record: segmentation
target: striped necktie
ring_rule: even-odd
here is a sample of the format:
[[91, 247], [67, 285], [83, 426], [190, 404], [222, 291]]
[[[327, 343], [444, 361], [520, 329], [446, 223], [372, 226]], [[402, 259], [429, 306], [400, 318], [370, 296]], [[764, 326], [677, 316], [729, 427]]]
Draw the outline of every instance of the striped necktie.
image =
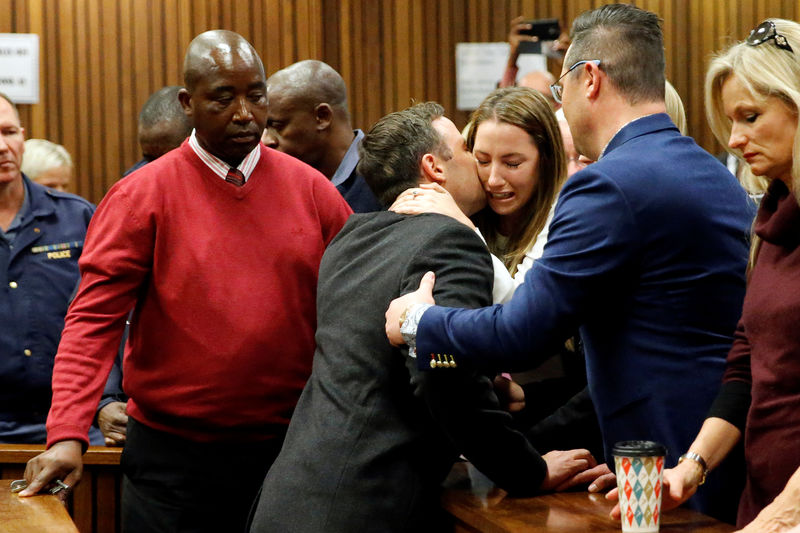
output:
[[225, 179], [228, 182], [238, 186], [243, 186], [245, 182], [245, 178], [242, 172], [235, 168], [231, 167], [229, 170], [227, 175]]

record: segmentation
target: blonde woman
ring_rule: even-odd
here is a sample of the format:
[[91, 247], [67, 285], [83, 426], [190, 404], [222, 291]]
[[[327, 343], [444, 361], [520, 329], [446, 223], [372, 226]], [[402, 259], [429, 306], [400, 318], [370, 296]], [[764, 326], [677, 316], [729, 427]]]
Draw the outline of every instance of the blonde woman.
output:
[[[800, 182], [800, 138], [797, 133], [800, 102], [800, 23], [772, 18], [759, 25], [744, 42], [736, 44], [712, 60], [706, 79], [706, 107], [710, 125], [718, 140], [749, 165], [753, 173], [771, 181], [753, 226], [760, 244], [754, 243], [758, 257], [751, 271], [741, 317], [719, 395], [699, 433], [677, 466], [665, 472], [665, 508], [684, 502], [702, 484], [707, 472], [717, 467], [743, 435], [748, 479], [739, 507], [738, 525], [747, 524], [780, 493], [800, 465], [800, 331], [796, 326], [800, 320], [800, 212], [798, 189]], [[800, 522], [798, 489], [788, 514], [772, 513], [759, 519], [758, 531], [781, 531]]]

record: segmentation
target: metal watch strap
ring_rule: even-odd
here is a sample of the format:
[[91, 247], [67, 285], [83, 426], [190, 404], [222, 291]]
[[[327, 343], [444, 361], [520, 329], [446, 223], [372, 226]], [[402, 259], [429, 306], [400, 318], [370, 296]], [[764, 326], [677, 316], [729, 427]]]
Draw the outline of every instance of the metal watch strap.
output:
[[683, 460], [687, 459], [691, 460], [695, 462], [701, 467], [702, 471], [702, 476], [700, 481], [697, 486], [699, 486], [704, 484], [709, 470], [708, 469], [706, 461], [704, 460], [702, 456], [694, 452], [689, 451], [680, 456], [678, 460], [679, 465]]

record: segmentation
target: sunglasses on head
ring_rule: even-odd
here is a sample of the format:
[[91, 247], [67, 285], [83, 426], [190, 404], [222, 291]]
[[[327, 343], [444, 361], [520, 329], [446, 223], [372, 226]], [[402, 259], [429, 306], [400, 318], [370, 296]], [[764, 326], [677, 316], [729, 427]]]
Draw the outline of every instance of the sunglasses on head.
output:
[[785, 36], [778, 33], [774, 22], [768, 20], [761, 23], [756, 28], [752, 30], [746, 40], [746, 43], [751, 46], [757, 46], [767, 41], [774, 40], [776, 46], [793, 53], [793, 50]]

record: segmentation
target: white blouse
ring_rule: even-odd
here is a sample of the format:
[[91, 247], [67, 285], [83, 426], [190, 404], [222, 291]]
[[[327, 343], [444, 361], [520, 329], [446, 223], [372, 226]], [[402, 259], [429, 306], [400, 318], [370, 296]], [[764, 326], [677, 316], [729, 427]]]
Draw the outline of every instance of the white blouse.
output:
[[[548, 237], [549, 227], [552, 220], [555, 208], [555, 202], [550, 210], [548, 217], [542, 230], [538, 235], [533, 245], [526, 253], [523, 259], [518, 266], [516, 274], [512, 277], [501, 260], [495, 256], [491, 255], [493, 266], [494, 275], [493, 292], [493, 303], [507, 303], [511, 298], [516, 288], [524, 282], [525, 275], [537, 259], [541, 257]], [[480, 232], [477, 228], [475, 230], [484, 242], [486, 241]]]

